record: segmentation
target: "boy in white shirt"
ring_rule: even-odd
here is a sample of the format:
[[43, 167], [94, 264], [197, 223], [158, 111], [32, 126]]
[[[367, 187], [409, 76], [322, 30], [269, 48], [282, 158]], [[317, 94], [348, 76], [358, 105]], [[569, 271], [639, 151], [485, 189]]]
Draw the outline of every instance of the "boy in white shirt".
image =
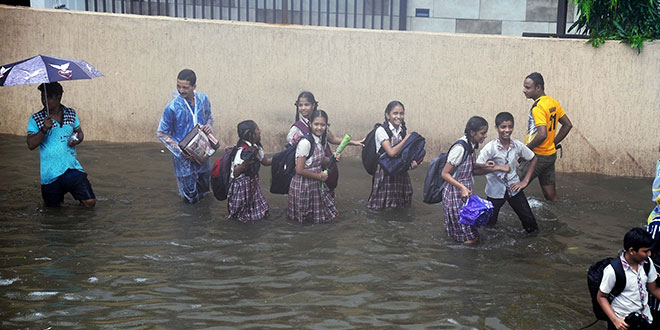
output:
[[[514, 126], [514, 119], [512, 114], [508, 112], [500, 112], [495, 119], [495, 124], [498, 134], [498, 138], [487, 143], [482, 149], [477, 159], [477, 163], [484, 164], [491, 161], [496, 165], [508, 165], [510, 170], [506, 172], [500, 171], [493, 171], [488, 168], [473, 170], [474, 174], [486, 174], [487, 182], [485, 190], [488, 200], [493, 203], [494, 211], [488, 223], [489, 226], [494, 226], [497, 222], [499, 212], [504, 203], [508, 202], [518, 216], [525, 230], [529, 233], [538, 232], [538, 227], [536, 221], [523, 190], [528, 185], [537, 162], [534, 152], [520, 141], [511, 137]], [[531, 162], [522, 182], [517, 173], [516, 166], [520, 158]]]
[[[624, 235], [624, 253], [620, 257], [626, 279], [625, 289], [609, 303], [608, 297], [616, 282], [616, 274], [611, 264], [603, 269], [603, 275], [597, 296], [597, 300], [602, 309], [609, 319], [608, 324], [608, 329], [626, 329], [633, 324], [627, 324], [625, 320], [630, 313], [639, 313], [648, 324], [640, 324], [642, 329], [650, 328], [650, 324], [653, 320], [648, 304], [649, 293], [659, 299], [660, 295], [660, 288], [656, 285], [657, 273], [653, 264], [650, 259], [653, 240], [650, 234], [641, 228], [633, 228]], [[647, 274], [643, 266], [646, 262], [651, 263]]]

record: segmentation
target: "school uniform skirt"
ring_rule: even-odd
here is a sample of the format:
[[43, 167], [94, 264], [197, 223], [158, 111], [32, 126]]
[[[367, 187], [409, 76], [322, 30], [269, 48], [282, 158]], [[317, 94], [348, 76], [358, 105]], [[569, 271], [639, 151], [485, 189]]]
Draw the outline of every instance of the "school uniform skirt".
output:
[[269, 206], [266, 201], [259, 185], [259, 176], [257, 174], [251, 177], [250, 176], [242, 175], [237, 178], [233, 179], [228, 192], [227, 202], [229, 214], [227, 218], [235, 218], [243, 222], [255, 221], [265, 218], [269, 210]]
[[379, 164], [374, 175], [372, 189], [368, 202], [368, 208], [373, 209], [394, 208], [408, 206], [411, 204], [413, 190], [408, 172], [395, 176], [387, 176]]
[[[287, 214], [289, 218], [300, 222], [309, 221], [316, 223], [329, 222], [338, 216], [338, 211], [335, 205], [335, 201], [332, 193], [325, 183], [318, 180], [311, 179], [295, 174], [291, 181], [288, 196], [288, 203]], [[321, 166], [324, 156], [324, 150], [317, 145], [311, 158], [312, 162], [306, 169], [314, 173], [321, 173]]]
[[[459, 213], [464, 204], [465, 200], [461, 196], [461, 190], [446, 182], [443, 191], [443, 208], [445, 220], [445, 228], [448, 236], [459, 242], [463, 242], [476, 239], [480, 236], [476, 227], [465, 225], [459, 223], [460, 218]], [[456, 180], [468, 188], [472, 192], [472, 164], [473, 156], [469, 155], [463, 163], [458, 167], [457, 171]]]

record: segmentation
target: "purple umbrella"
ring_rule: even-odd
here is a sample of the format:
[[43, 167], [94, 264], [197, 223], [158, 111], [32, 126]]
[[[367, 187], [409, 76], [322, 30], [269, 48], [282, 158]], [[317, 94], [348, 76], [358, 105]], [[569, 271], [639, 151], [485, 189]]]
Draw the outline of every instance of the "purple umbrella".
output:
[[72, 59], [66, 59], [40, 55], [20, 61], [0, 66], [0, 86], [7, 86], [28, 84], [45, 83], [61, 81], [84, 79], [89, 79], [103, 76], [102, 73], [88, 63], [82, 60]]
[[82, 79], [89, 79], [103, 76], [103, 74], [84, 60], [66, 59], [40, 55], [20, 61], [0, 66], [0, 86], [6, 86], [41, 83]]

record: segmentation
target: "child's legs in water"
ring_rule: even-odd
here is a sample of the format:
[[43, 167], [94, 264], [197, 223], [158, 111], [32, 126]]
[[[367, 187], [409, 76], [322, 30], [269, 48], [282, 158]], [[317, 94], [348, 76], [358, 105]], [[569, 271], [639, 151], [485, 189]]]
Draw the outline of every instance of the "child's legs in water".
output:
[[538, 230], [538, 226], [534, 216], [527, 200], [526, 196], [522, 190], [519, 193], [509, 198], [508, 201], [514, 211], [518, 216], [520, 220], [523, 227], [528, 233], [533, 232]]
[[494, 207], [493, 212], [487, 223], [487, 226], [495, 226], [497, 222], [499, 214], [501, 207], [505, 204], [506, 200], [505, 198], [492, 198], [487, 196], [487, 201], [488, 199], [492, 203]]

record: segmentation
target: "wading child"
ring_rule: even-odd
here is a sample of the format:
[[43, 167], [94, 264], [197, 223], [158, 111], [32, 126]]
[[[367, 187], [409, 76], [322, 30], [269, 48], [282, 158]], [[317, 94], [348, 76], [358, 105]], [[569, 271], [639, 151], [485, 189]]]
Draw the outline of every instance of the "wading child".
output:
[[227, 196], [229, 213], [228, 218], [235, 218], [243, 222], [254, 221], [262, 219], [268, 215], [269, 207], [259, 185], [259, 173], [260, 165], [270, 166], [273, 159], [264, 157], [264, 152], [260, 140], [260, 129], [254, 121], [250, 120], [246, 120], [238, 124], [237, 129], [239, 139], [236, 146], [236, 152], [232, 162], [230, 177], [231, 181]]
[[[652, 185], [652, 201], [656, 203], [656, 206], [650, 214], [648, 220], [649, 224], [655, 217], [660, 217], [660, 159], [658, 159], [656, 166], [655, 178]], [[660, 146], [659, 144], [658, 149], [660, 153]]]
[[[292, 145], [299, 141], [304, 135], [309, 133], [310, 125], [310, 117], [312, 112], [318, 108], [318, 103], [315, 99], [314, 95], [311, 92], [305, 91], [300, 93], [295, 103], [296, 109], [296, 115], [294, 124], [291, 127], [286, 138], [287, 143]], [[341, 143], [343, 137], [334, 136], [331, 131], [327, 128], [327, 142], [337, 145]], [[357, 146], [361, 146], [363, 145], [361, 140], [351, 140], [347, 145]], [[327, 155], [330, 156], [331, 152]]]
[[[655, 265], [660, 264], [660, 158], [656, 165], [656, 169], [655, 178], [652, 185], [652, 199], [656, 204], [656, 205], [648, 217], [648, 223], [647, 230], [651, 235], [653, 239], [652, 254], [652, 259]], [[652, 296], [649, 299], [649, 304], [654, 321], [653, 326], [655, 328], [660, 328], [660, 300]], [[660, 153], [660, 144], [657, 149]]]
[[[318, 223], [331, 221], [338, 216], [333, 195], [324, 182], [328, 179], [328, 174], [323, 172], [323, 165], [327, 166], [330, 159], [324, 154], [327, 142], [327, 131], [328, 117], [324, 110], [315, 110], [310, 114], [311, 133], [314, 141], [313, 146], [307, 138], [301, 139], [296, 148], [296, 173], [292, 179], [289, 190], [287, 215], [290, 219], [294, 219], [300, 222], [307, 221]], [[314, 150], [311, 157], [307, 158], [312, 147]], [[337, 160], [341, 157], [338, 153]]]
[[487, 136], [488, 124], [484, 118], [477, 116], [470, 118], [465, 127], [465, 135], [458, 140], [466, 141], [467, 149], [460, 143], [455, 143], [450, 149], [447, 156], [447, 161], [442, 171], [442, 177], [445, 181], [443, 192], [443, 208], [447, 235], [456, 241], [466, 244], [473, 244], [478, 242], [479, 234], [476, 227], [465, 225], [459, 223], [460, 218], [459, 213], [466, 200], [472, 193], [473, 177], [473, 169], [479, 169], [490, 168], [491, 170], [508, 171], [509, 169], [507, 165], [502, 165], [494, 166], [492, 162], [485, 164], [475, 164], [474, 150], [478, 148], [479, 143], [483, 142]]
[[[495, 122], [498, 138], [487, 143], [481, 150], [477, 159], [477, 163], [482, 164], [492, 161], [496, 165], [508, 165], [510, 171], [494, 171], [494, 167], [489, 168], [475, 169], [473, 174], [486, 174], [487, 182], [485, 189], [487, 199], [493, 203], [494, 211], [487, 224], [493, 226], [497, 223], [499, 212], [504, 203], [508, 202], [518, 216], [524, 229], [529, 233], [539, 231], [536, 221], [523, 190], [529, 183], [537, 162], [535, 155], [527, 146], [520, 141], [511, 137], [514, 127], [514, 116], [508, 112], [501, 112], [495, 117]], [[531, 162], [522, 181], [517, 174], [516, 165], [519, 158]]]
[[[372, 190], [368, 200], [368, 208], [377, 210], [390, 207], [394, 208], [411, 205], [412, 196], [413, 192], [409, 175], [407, 172], [396, 176], [391, 176], [387, 175], [379, 163], [376, 168], [372, 183]], [[411, 136], [406, 134], [407, 130], [404, 122], [405, 110], [404, 105], [398, 101], [392, 101], [387, 106], [385, 110], [385, 121], [381, 126], [377, 128], [374, 135], [377, 154], [382, 150], [390, 157], [395, 157], [401, 150], [405, 141]], [[410, 165], [410, 169], [415, 169], [419, 164], [413, 160]], [[388, 133], [388, 129], [391, 134], [391, 138]]]
[[[640, 322], [644, 327], [634, 329], [650, 329], [650, 324], [653, 320], [648, 304], [648, 297], [651, 293], [656, 298], [660, 297], [660, 288], [656, 285], [657, 272], [649, 258], [651, 254], [650, 250], [653, 240], [648, 232], [640, 228], [633, 228], [624, 235], [624, 252], [620, 257], [626, 279], [625, 289], [609, 303], [608, 296], [616, 282], [616, 276], [612, 265], [606, 266], [603, 271], [603, 275], [597, 296], [597, 300], [602, 309], [609, 319], [608, 324], [608, 329], [626, 329], [633, 324], [626, 324], [625, 318], [632, 313], [641, 313], [644, 319]], [[647, 261], [651, 263], [647, 274], [644, 265]]]
[[[311, 92], [305, 91], [300, 93], [295, 103], [296, 109], [296, 115], [294, 124], [291, 127], [287, 135], [286, 140], [288, 144], [293, 145], [306, 135], [310, 133], [310, 117], [313, 111], [317, 110], [318, 104], [314, 96]], [[338, 169], [336, 164], [329, 169], [329, 178], [326, 183], [332, 191], [336, 187], [338, 179]], [[330, 130], [326, 128], [327, 143], [333, 144], [337, 145], [341, 143], [343, 137], [334, 136]], [[352, 140], [347, 145], [358, 146], [362, 146], [362, 140], [357, 141]], [[330, 157], [332, 154], [329, 144], [327, 144], [325, 151], [325, 156]]]

